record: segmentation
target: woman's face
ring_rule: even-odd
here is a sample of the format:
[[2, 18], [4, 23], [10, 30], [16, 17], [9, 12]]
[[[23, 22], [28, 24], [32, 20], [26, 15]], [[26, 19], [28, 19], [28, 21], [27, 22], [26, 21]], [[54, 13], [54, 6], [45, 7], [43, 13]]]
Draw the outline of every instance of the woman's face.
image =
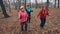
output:
[[46, 10], [46, 5], [43, 5], [43, 9]]
[[24, 6], [21, 6], [20, 9], [23, 13], [25, 9]]
[[22, 8], [21, 11], [24, 12], [24, 8]]
[[43, 7], [44, 10], [46, 10], [46, 7]]

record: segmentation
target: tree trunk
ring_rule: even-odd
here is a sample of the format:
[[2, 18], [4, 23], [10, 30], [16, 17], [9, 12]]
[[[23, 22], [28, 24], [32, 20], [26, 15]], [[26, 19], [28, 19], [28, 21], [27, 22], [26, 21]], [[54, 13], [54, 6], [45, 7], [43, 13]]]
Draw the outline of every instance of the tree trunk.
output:
[[47, 0], [47, 10], [49, 6], [49, 0]]
[[9, 12], [11, 13], [10, 1], [8, 0], [9, 4]]
[[19, 11], [21, 4], [21, 0], [18, 0], [17, 5], [17, 10]]
[[58, 1], [58, 9], [59, 7], [59, 0]]
[[25, 2], [25, 10], [26, 8], [26, 0], [24, 0]]
[[13, 5], [14, 3], [13, 7], [14, 5], [14, 9], [17, 9], [15, 0], [13, 0]]
[[31, 0], [30, 1], [30, 9], [31, 7]]
[[37, 3], [37, 0], [35, 0], [36, 4], [36, 9], [38, 5]]
[[56, 9], [56, 0], [55, 1], [54, 9], [55, 7]]
[[5, 7], [2, 0], [0, 0], [0, 4], [1, 6], [2, 12], [5, 18], [9, 17], [9, 16], [6, 11], [5, 8]]

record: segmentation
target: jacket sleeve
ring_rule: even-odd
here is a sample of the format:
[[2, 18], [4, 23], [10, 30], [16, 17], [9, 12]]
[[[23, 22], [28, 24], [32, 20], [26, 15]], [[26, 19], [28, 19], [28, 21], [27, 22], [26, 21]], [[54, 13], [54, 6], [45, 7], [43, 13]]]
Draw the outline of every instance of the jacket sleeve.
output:
[[26, 11], [27, 13], [27, 8], [25, 9]]
[[26, 13], [27, 17], [28, 17], [27, 11]]
[[49, 17], [49, 13], [47, 9], [47, 14]]
[[31, 11], [32, 12], [33, 12], [32, 8]]
[[42, 10], [40, 10], [37, 16], [37, 17], [40, 16]]
[[21, 14], [22, 13], [18, 12], [18, 19], [20, 19]]

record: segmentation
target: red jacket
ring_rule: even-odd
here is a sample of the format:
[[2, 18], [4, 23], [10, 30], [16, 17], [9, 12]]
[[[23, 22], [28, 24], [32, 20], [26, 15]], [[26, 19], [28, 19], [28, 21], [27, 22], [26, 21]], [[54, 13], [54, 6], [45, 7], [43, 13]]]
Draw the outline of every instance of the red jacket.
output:
[[27, 21], [27, 19], [28, 15], [26, 11], [22, 12], [23, 11], [19, 11], [18, 14], [18, 18], [19, 22], [23, 23], [23, 22]]
[[46, 18], [47, 15], [49, 15], [47, 8], [46, 10], [41, 9], [38, 14], [39, 17], [40, 15], [40, 18]]

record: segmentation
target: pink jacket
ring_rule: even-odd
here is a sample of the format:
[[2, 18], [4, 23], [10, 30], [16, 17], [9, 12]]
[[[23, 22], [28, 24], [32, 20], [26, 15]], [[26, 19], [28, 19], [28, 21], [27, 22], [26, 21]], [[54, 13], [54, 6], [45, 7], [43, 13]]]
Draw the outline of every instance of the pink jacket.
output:
[[27, 21], [27, 19], [28, 15], [26, 11], [23, 12], [19, 11], [18, 14], [18, 21], [22, 23], [26, 21]]

